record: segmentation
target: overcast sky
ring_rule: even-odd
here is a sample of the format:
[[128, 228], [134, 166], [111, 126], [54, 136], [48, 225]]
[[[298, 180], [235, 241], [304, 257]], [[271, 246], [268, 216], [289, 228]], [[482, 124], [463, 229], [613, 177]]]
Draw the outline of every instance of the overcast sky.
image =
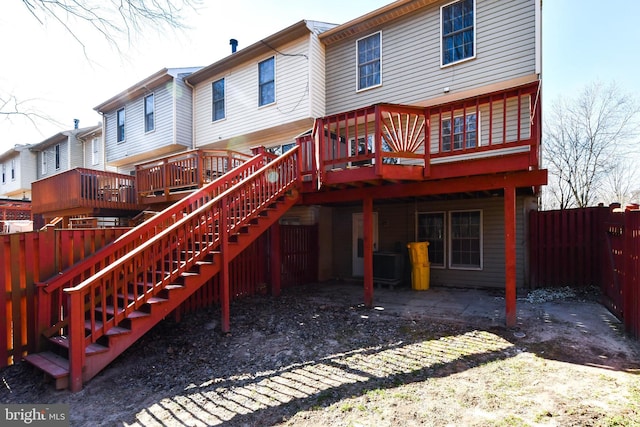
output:
[[[236, 38], [241, 49], [302, 19], [316, 20], [340, 24], [388, 4], [390, 0], [303, 0], [289, 1], [265, 0], [203, 1], [204, 6], [197, 12], [190, 12], [187, 16], [190, 29], [180, 32], [147, 30], [129, 44], [123, 39], [119, 51], [109, 44], [94, 30], [78, 23], [71, 23], [74, 32], [86, 49], [56, 22], [38, 23], [19, 0], [3, 1], [0, 23], [1, 56], [0, 63], [0, 91], [4, 94], [10, 93], [60, 124], [40, 122], [38, 128], [21, 119], [0, 120], [0, 154], [16, 144], [38, 143], [60, 131], [73, 128], [73, 119], [78, 118], [82, 127], [98, 124], [101, 119], [92, 108], [164, 67], [206, 66], [230, 54], [229, 38]], [[543, 104], [545, 108], [560, 96], [571, 96], [586, 84], [598, 79], [607, 82], [614, 80], [625, 90], [640, 95], [640, 52], [638, 47], [640, 43], [640, 0], [611, 0], [605, 4], [591, 0], [545, 0], [543, 10]]]

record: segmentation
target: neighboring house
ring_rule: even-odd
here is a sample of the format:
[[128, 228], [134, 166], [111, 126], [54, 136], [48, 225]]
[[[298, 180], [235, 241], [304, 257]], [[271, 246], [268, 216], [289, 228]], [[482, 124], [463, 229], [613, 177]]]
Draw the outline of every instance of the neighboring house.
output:
[[95, 129], [95, 127], [78, 128], [77, 123], [74, 129], [60, 132], [39, 143], [30, 146], [29, 150], [36, 154], [36, 181], [45, 178], [80, 167], [85, 167], [84, 156], [84, 142], [77, 137]]
[[0, 197], [5, 198], [31, 200], [31, 184], [36, 178], [36, 156], [30, 149], [31, 145], [16, 145], [4, 153], [0, 154], [0, 171], [1, 175], [0, 184]]
[[295, 137], [313, 128], [314, 118], [325, 115], [325, 78], [324, 47], [318, 39], [319, 34], [336, 26], [333, 24], [303, 20], [230, 55], [194, 73], [185, 80], [194, 87], [194, 148], [221, 148], [247, 152], [253, 147], [264, 146], [279, 154], [295, 145]]
[[103, 137], [102, 124], [99, 124], [91, 128], [87, 128], [87, 130], [77, 134], [78, 141], [82, 144], [83, 156], [83, 167], [90, 169], [116, 171], [115, 167], [106, 166], [105, 158], [104, 141]]
[[201, 67], [191, 67], [189, 68], [166, 68], [159, 71], [97, 106], [94, 109], [103, 116], [103, 125], [105, 148], [104, 159], [105, 165], [117, 167], [120, 173], [129, 173], [135, 170], [135, 164], [167, 154], [185, 150], [192, 147], [192, 90], [183, 80]]

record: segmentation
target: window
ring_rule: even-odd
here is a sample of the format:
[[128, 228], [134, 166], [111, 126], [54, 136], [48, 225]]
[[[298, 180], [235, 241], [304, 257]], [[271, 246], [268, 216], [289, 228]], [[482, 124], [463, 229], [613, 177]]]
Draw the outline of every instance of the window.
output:
[[225, 118], [225, 82], [224, 78], [212, 83], [212, 121], [220, 120]]
[[429, 241], [428, 251], [429, 261], [432, 266], [445, 267], [445, 212], [437, 212], [435, 213], [418, 213], [417, 241]]
[[381, 31], [372, 35], [357, 41], [357, 89], [360, 90], [381, 85]]
[[42, 151], [41, 154], [41, 171], [43, 175], [47, 173], [47, 167], [48, 169], [47, 162], [47, 155], [46, 151]]
[[275, 102], [275, 56], [263, 61], [258, 64], [259, 70], [259, 106], [267, 105]]
[[450, 213], [450, 268], [475, 269], [482, 269], [482, 240], [481, 211], [459, 211]]
[[97, 137], [92, 139], [92, 144], [91, 142], [92, 150], [92, 165], [97, 165], [99, 162], [99, 137], [98, 139]]
[[2, 166], [2, 184], [5, 184], [6, 182], [6, 164], [3, 163]]
[[451, 64], [475, 57], [475, 0], [460, 0], [441, 7], [441, 27], [442, 37], [441, 42], [442, 66]]
[[55, 168], [56, 170], [60, 169], [61, 164], [61, 160], [60, 156], [61, 156], [60, 150], [60, 146], [61, 145], [57, 144], [55, 146]]
[[[154, 108], [155, 110], [154, 101], [154, 94], [150, 94], [144, 98], [144, 108], [145, 132], [150, 132], [155, 129], [154, 114]], [[124, 122], [124, 116], [123, 119]]]
[[123, 108], [117, 111], [117, 142], [123, 142], [125, 139], [125, 109]]
[[474, 148], [477, 144], [477, 117], [476, 113], [466, 114], [466, 120], [463, 119], [463, 116], [456, 116], [453, 120], [453, 126], [450, 118], [444, 119], [442, 121], [442, 139], [441, 143], [442, 151], [451, 151], [453, 144], [453, 149], [458, 150], [463, 148]]
[[283, 154], [295, 148], [297, 144], [296, 142], [292, 142], [294, 143], [289, 143], [275, 146], [267, 148], [267, 151], [278, 156]]

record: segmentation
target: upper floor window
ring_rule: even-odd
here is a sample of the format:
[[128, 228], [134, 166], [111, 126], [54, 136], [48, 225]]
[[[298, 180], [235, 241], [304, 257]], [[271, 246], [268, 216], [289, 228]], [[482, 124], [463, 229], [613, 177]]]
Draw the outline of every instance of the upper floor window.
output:
[[41, 154], [41, 172], [43, 175], [47, 173], [48, 166], [47, 157], [47, 153], [46, 151], [42, 151]]
[[2, 164], [2, 183], [5, 184], [6, 182], [6, 164]]
[[455, 63], [463, 60], [475, 57], [475, 0], [459, 0], [441, 7], [441, 26], [442, 38], [441, 42], [442, 60], [442, 66]]
[[225, 118], [225, 79], [223, 78], [212, 83], [212, 121], [220, 120]]
[[91, 156], [92, 165], [97, 165], [99, 162], [99, 138], [95, 137], [96, 138], [92, 138], [91, 146], [92, 148], [92, 158]]
[[259, 106], [270, 104], [275, 102], [275, 57], [272, 57], [263, 61], [258, 64], [259, 72]]
[[442, 151], [451, 151], [453, 145], [453, 150], [458, 150], [464, 148], [472, 148], [477, 146], [477, 117], [476, 113], [466, 114], [466, 121], [462, 115], [453, 118], [453, 124], [451, 118], [443, 119], [442, 122], [442, 138], [441, 143]]
[[482, 269], [482, 218], [481, 211], [459, 211], [450, 213], [450, 268], [477, 269]]
[[125, 109], [123, 108], [118, 110], [116, 115], [117, 127], [117, 142], [123, 142], [125, 139]]
[[17, 160], [13, 159], [11, 161], [11, 179], [14, 180], [16, 179], [16, 161]]
[[61, 145], [57, 144], [55, 146], [55, 168], [56, 170], [60, 169], [61, 163], [61, 157], [60, 146]]
[[154, 116], [154, 112], [155, 108], [154, 103], [154, 94], [150, 94], [144, 98], [144, 114], [145, 132], [149, 132], [153, 131], [155, 127]]
[[357, 89], [360, 90], [381, 85], [381, 32], [379, 32], [357, 41]]

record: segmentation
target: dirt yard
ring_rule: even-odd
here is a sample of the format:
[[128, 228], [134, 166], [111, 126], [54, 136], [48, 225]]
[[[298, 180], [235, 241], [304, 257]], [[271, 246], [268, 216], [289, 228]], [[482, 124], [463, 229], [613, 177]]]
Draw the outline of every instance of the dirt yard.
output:
[[[508, 329], [484, 317], [445, 319], [403, 314], [401, 310], [366, 309], [312, 287], [285, 292], [280, 298], [252, 297], [232, 304], [232, 334], [221, 335], [217, 309], [186, 316], [179, 324], [167, 319], [76, 394], [56, 390], [25, 363], [0, 370], [3, 383], [0, 399], [4, 403], [69, 403], [72, 426], [203, 426], [208, 425], [265, 426], [640, 426], [640, 345], [622, 336], [617, 322], [589, 295], [532, 294], [517, 301], [528, 313], [516, 329]], [[598, 328], [571, 317], [591, 312]]]

